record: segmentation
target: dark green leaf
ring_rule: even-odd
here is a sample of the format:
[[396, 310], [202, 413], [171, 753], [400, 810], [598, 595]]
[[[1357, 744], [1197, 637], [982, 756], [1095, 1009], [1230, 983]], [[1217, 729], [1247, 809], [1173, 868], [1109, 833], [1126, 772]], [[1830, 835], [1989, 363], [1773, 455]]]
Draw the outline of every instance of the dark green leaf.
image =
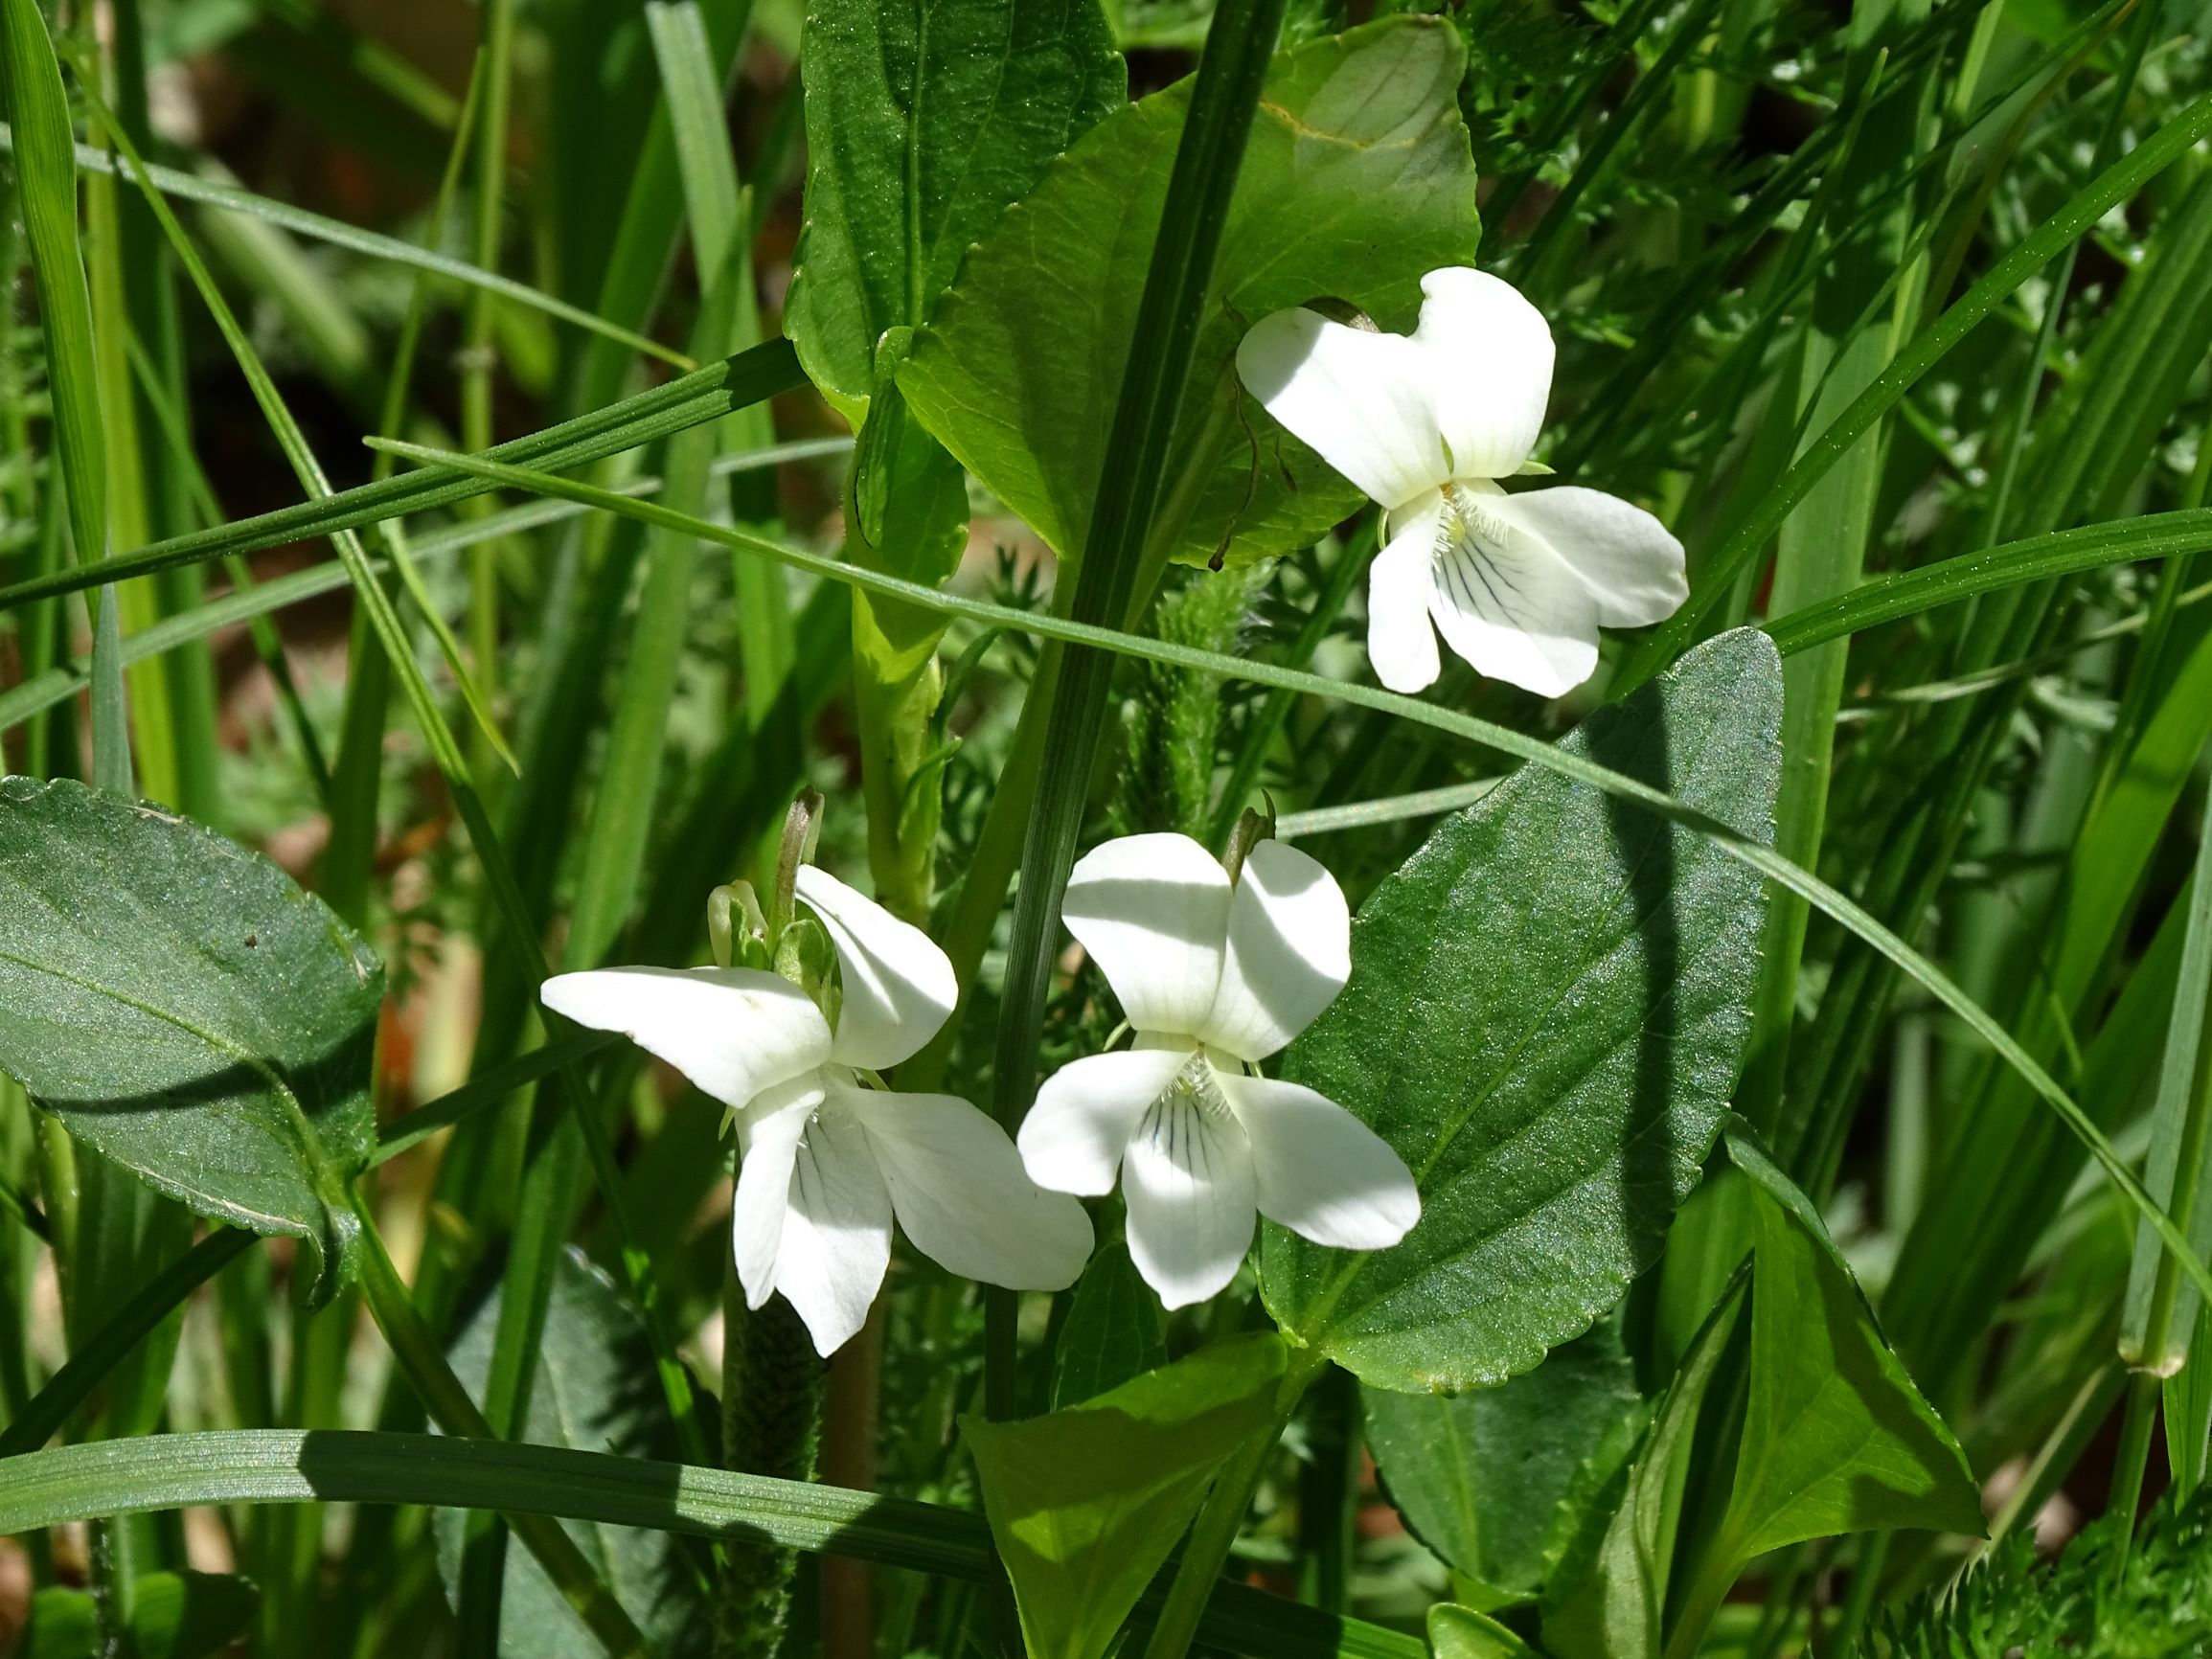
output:
[[1157, 1299], [1138, 1275], [1126, 1244], [1116, 1240], [1094, 1253], [1078, 1284], [1054, 1354], [1050, 1403], [1055, 1410], [1083, 1403], [1167, 1362], [1167, 1353], [1160, 1327]]
[[810, 9], [801, 55], [810, 166], [803, 230], [786, 312], [786, 329], [816, 386], [857, 427], [870, 408], [877, 345], [893, 327], [920, 327], [967, 252], [1011, 203], [1026, 194], [1054, 157], [1125, 100], [1126, 73], [1095, 0], [818, 0]]
[[[1456, 30], [1427, 19], [1395, 18], [1301, 47], [1276, 58], [1251, 129], [1177, 422], [1182, 471], [1171, 475], [1159, 534], [1185, 559], [1261, 557], [1308, 543], [1357, 505], [1358, 493], [1239, 396], [1230, 361], [1245, 328], [1270, 311], [1329, 296], [1352, 303], [1390, 329], [1410, 327], [1418, 307], [1420, 276], [1438, 266], [1471, 262], [1478, 236], [1474, 169], [1456, 100], [1464, 53]], [[964, 464], [1063, 556], [1080, 557], [1147, 268], [1192, 87], [1185, 81], [1114, 114], [1081, 140], [972, 251], [900, 380], [914, 409]]]
[[[534, 1443], [666, 1460], [676, 1456], [676, 1436], [654, 1375], [654, 1352], [642, 1323], [606, 1276], [571, 1248], [559, 1258], [538, 1348], [537, 1372], [521, 1438]], [[709, 1624], [696, 1577], [681, 1542], [664, 1533], [571, 1520], [564, 1527], [658, 1651], [675, 1657], [704, 1653]], [[508, 1550], [501, 1600], [500, 1652], [517, 1659], [597, 1659], [603, 1648], [528, 1551]], [[497, 1327], [499, 1297], [495, 1292], [465, 1326], [451, 1354], [454, 1371], [481, 1400]], [[463, 1529], [461, 1512], [445, 1511], [439, 1517], [440, 1566], [449, 1585], [458, 1581]]]
[[[134, 1659], [208, 1659], [244, 1634], [251, 1624], [260, 1595], [254, 1584], [241, 1578], [192, 1572], [157, 1572], [136, 1579], [131, 1631]], [[36, 1592], [18, 1646], [11, 1649], [14, 1659], [95, 1659], [102, 1649], [93, 1594], [87, 1591], [52, 1586]]]
[[1286, 1348], [1272, 1332], [1234, 1338], [1137, 1378], [1086, 1403], [1026, 1421], [1000, 1424], [966, 1416], [961, 1426], [978, 1468], [987, 1516], [1013, 1585], [1031, 1659], [1098, 1659], [1192, 1518], [1220, 1466], [1245, 1439], [1275, 1424]]
[[1592, 1539], [1588, 1557], [1568, 1560], [1545, 1601], [1542, 1628], [1545, 1648], [1560, 1659], [1661, 1659], [1661, 1611], [1666, 1602], [1683, 1488], [1695, 1445], [1697, 1421], [1741, 1312], [1745, 1275], [1738, 1275], [1697, 1337], [1657, 1409], [1609, 1524]]
[[1735, 1567], [1767, 1551], [1806, 1539], [1878, 1529], [1920, 1528], [1983, 1534], [1980, 1493], [1956, 1441], [1889, 1349], [1855, 1280], [1810, 1201], [1745, 1138], [1732, 1132], [1725, 1141], [1730, 1157], [1757, 1190], [1749, 1396], [1729, 1509], [1713, 1550], [1732, 1552]]
[[[1458, 1573], [1489, 1593], [1482, 1609], [1519, 1600], [1539, 1588], [1556, 1566], [1585, 1513], [1630, 1454], [1642, 1424], [1642, 1401], [1616, 1328], [1609, 1323], [1552, 1352], [1540, 1367], [1494, 1387], [1472, 1389], [1453, 1397], [1364, 1390], [1367, 1439], [1391, 1500], [1416, 1537]], [[1464, 1584], [1458, 1599], [1476, 1601]]]
[[66, 783], [0, 780], [0, 1064], [80, 1139], [195, 1210], [262, 1233], [300, 1238], [316, 1260], [318, 1292], [333, 1290], [356, 1233], [346, 1186], [375, 1149], [370, 1073], [383, 971], [367, 945], [274, 865], [189, 822]]
[[[1283, 1073], [1346, 1105], [1402, 1152], [1423, 1189], [1424, 1216], [1395, 1249], [1360, 1259], [1323, 1249], [1271, 1225], [1264, 1240], [1263, 1289], [1278, 1322], [1378, 1387], [1419, 1391], [1488, 1384], [1537, 1365], [1547, 1349], [1584, 1331], [1655, 1255], [1676, 1207], [1696, 1184], [1741, 1064], [1764, 900], [1760, 878], [1706, 837], [1658, 821], [1545, 769], [1527, 767], [1453, 819], [1368, 899], [1354, 929], [1349, 988], [1285, 1055]], [[1562, 749], [1660, 788], [1754, 840], [1767, 839], [1777, 777], [1781, 675], [1771, 643], [1745, 630], [1706, 643], [1651, 689], [1585, 723]]]

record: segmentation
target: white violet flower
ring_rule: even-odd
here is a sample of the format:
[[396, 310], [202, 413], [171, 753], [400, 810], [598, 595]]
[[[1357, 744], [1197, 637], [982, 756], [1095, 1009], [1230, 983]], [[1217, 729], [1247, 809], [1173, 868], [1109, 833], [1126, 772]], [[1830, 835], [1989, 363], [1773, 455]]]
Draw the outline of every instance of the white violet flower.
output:
[[1197, 840], [1174, 833], [1126, 836], [1099, 846], [1074, 867], [1062, 907], [1065, 923], [1107, 978], [1136, 1034], [1134, 1047], [1075, 1060], [1046, 1080], [1017, 1137], [1029, 1171], [1042, 1186], [1079, 1194], [1106, 1193], [1122, 1174], [1132, 1260], [1170, 1308], [1205, 1300], [1230, 1284], [1251, 1242], [1255, 1212], [1326, 1246], [1366, 1250], [1394, 1245], [1418, 1220], [1421, 1199], [1399, 1154], [1341, 1106], [1309, 1087], [1257, 1076], [1255, 1063], [1284, 1047], [1332, 1002], [1349, 978], [1349, 907], [1334, 877], [1313, 859], [1273, 839], [1252, 846], [1235, 881]]
[[1413, 693], [1435, 682], [1441, 669], [1433, 629], [1478, 670], [1544, 696], [1562, 695], [1595, 671], [1599, 627], [1641, 626], [1670, 617], [1688, 596], [1682, 545], [1648, 511], [1596, 489], [1567, 486], [1509, 494], [1496, 483], [1526, 468], [1546, 410], [1554, 361], [1553, 338], [1541, 314], [1508, 283], [1468, 267], [1428, 272], [1417, 330], [1405, 336], [1341, 325], [1304, 307], [1270, 314], [1246, 332], [1236, 356], [1241, 380], [1270, 415], [1386, 511], [1386, 543], [1370, 569], [1368, 652], [1379, 680], [1390, 690]]
[[1037, 1187], [1002, 1127], [964, 1099], [863, 1087], [857, 1073], [895, 1065], [922, 1048], [947, 1019], [958, 995], [952, 964], [928, 937], [817, 867], [799, 868], [795, 893], [827, 931], [838, 960], [843, 997], [835, 1029], [802, 989], [770, 972], [745, 968], [612, 968], [558, 975], [542, 987], [546, 1006], [585, 1027], [623, 1032], [734, 1110], [741, 1156], [733, 1216], [735, 1261], [750, 1307], [781, 1290], [805, 1322], [819, 1352], [827, 1356], [861, 1329], [887, 1270], [894, 1215], [915, 1248], [958, 1275], [1014, 1288], [1060, 1289], [1076, 1280], [1091, 1251], [1092, 1229], [1080, 1202]]

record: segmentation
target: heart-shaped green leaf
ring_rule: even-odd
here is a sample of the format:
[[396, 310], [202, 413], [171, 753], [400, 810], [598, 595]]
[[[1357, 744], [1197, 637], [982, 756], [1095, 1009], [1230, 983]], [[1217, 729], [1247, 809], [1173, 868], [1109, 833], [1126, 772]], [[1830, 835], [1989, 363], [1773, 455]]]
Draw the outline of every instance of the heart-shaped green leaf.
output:
[[[1675, 1209], [1695, 1185], [1735, 1082], [1746, 1035], [1764, 897], [1760, 878], [1704, 836], [1531, 765], [1440, 829], [1365, 904], [1353, 932], [1351, 982], [1330, 1010], [1285, 1053], [1283, 1074], [1342, 1103], [1397, 1148], [1421, 1185], [1423, 1216], [1401, 1245], [1365, 1258], [1324, 1249], [1270, 1225], [1264, 1242], [1263, 1289], [1278, 1322], [1378, 1387], [1447, 1391], [1500, 1381], [1588, 1328], [1657, 1252]], [[1782, 684], [1777, 654], [1763, 635], [1745, 629], [1710, 641], [1627, 702], [1599, 712], [1564, 740], [1565, 749], [1660, 788], [1749, 837], [1767, 837], [1777, 781]]]
[[[675, 1430], [652, 1376], [653, 1350], [641, 1318], [604, 1273], [573, 1248], [561, 1252], [554, 1276], [522, 1439], [530, 1443], [616, 1453], [629, 1458], [673, 1461], [680, 1455]], [[667, 1659], [696, 1659], [708, 1650], [711, 1623], [686, 1539], [656, 1531], [567, 1521], [561, 1524], [654, 1647]], [[530, 1553], [512, 1547], [505, 1556], [499, 1650], [517, 1659], [597, 1659], [604, 1650]], [[451, 1348], [452, 1366], [473, 1397], [482, 1400], [498, 1322], [497, 1289], [468, 1318]], [[458, 1510], [437, 1511], [439, 1568], [449, 1585], [459, 1584], [466, 1515]]]
[[1541, 1585], [1635, 1444], [1643, 1424], [1643, 1402], [1616, 1326], [1609, 1322], [1553, 1351], [1540, 1367], [1496, 1385], [1447, 1397], [1372, 1389], [1363, 1392], [1367, 1440], [1390, 1498], [1412, 1533], [1464, 1579], [1454, 1594], [1480, 1611], [1524, 1599]]
[[[1316, 41], [1278, 56], [1261, 99], [1232, 202], [1177, 427], [1178, 465], [1162, 510], [1180, 558], [1258, 557], [1307, 544], [1358, 505], [1358, 493], [1239, 394], [1231, 360], [1245, 328], [1274, 310], [1330, 297], [1352, 304], [1390, 329], [1412, 326], [1425, 271], [1471, 261], [1479, 236], [1473, 162], [1456, 101], [1465, 53], [1456, 30], [1438, 20], [1402, 16]], [[1064, 557], [1079, 557], [1191, 89], [1187, 80], [1120, 110], [1085, 134], [971, 251], [899, 379], [913, 409], [968, 468]]]
[[921, 326], [969, 247], [1071, 141], [1126, 101], [1126, 72], [1097, 0], [936, 0], [923, 8], [904, 0], [816, 0], [810, 6], [801, 56], [809, 159], [806, 216], [786, 309], [786, 329], [815, 385], [857, 426], [871, 406], [878, 342], [893, 328]]
[[374, 1150], [371, 1072], [383, 970], [364, 943], [273, 864], [191, 822], [72, 784], [0, 779], [0, 1064], [78, 1138], [202, 1215], [303, 1241], [316, 1264], [315, 1296], [334, 1291], [357, 1231], [346, 1187]]
[[1287, 1354], [1278, 1336], [1266, 1332], [1233, 1338], [1138, 1377], [1084, 1403], [1026, 1421], [998, 1423], [964, 1417], [961, 1426], [975, 1461], [991, 1529], [1011, 1580], [1031, 1659], [1098, 1659], [1185, 1529], [1220, 1467], [1248, 1437], [1274, 1426]]

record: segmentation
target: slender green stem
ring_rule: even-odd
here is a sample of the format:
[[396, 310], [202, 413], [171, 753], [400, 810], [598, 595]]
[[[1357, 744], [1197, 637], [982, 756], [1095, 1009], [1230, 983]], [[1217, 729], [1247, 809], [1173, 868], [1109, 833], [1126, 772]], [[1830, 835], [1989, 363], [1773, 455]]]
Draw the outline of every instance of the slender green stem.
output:
[[2115, 1591], [2124, 1583], [2132, 1535], [2139, 1509], [2149, 1458], [2157, 1424], [2161, 1397], [2161, 1378], [2151, 1373], [2134, 1373], [2129, 1378], [2126, 1409], [2115, 1457], [2107, 1513], [2118, 1520], [2122, 1528], [2113, 1554], [2109, 1583]]
[[[1161, 503], [1176, 415], [1180, 409], [1218, 248], [1263, 83], [1280, 28], [1286, 0], [1221, 0], [1211, 23], [1162, 212], [1079, 568], [1070, 617], [1090, 624], [1120, 622], [1138, 590], [1154, 512]], [[1081, 648], [1067, 651], [1053, 694], [1036, 806], [1028, 823], [996, 1049], [993, 1113], [1011, 1131], [1024, 1118], [1035, 1092], [1037, 1057], [1061, 898], [1070, 870], [1114, 668], [1110, 654]], [[1013, 1409], [1012, 1297], [987, 1299], [986, 1413], [1002, 1418]]]

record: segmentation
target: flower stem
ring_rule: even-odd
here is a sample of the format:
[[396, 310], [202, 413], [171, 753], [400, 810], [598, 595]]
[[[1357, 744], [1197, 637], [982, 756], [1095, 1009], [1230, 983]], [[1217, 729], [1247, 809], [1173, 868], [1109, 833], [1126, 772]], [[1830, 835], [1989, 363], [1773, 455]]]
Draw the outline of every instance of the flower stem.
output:
[[[735, 1471], [795, 1481], [810, 1480], [814, 1473], [821, 1427], [822, 1366], [803, 1323], [787, 1302], [778, 1296], [757, 1310], [748, 1307], [733, 1263], [725, 1271], [722, 1423], [724, 1466]], [[724, 1659], [746, 1659], [776, 1652], [787, 1621], [796, 1556], [789, 1548], [734, 1538], [728, 1543], [718, 1597], [716, 1652]]]

